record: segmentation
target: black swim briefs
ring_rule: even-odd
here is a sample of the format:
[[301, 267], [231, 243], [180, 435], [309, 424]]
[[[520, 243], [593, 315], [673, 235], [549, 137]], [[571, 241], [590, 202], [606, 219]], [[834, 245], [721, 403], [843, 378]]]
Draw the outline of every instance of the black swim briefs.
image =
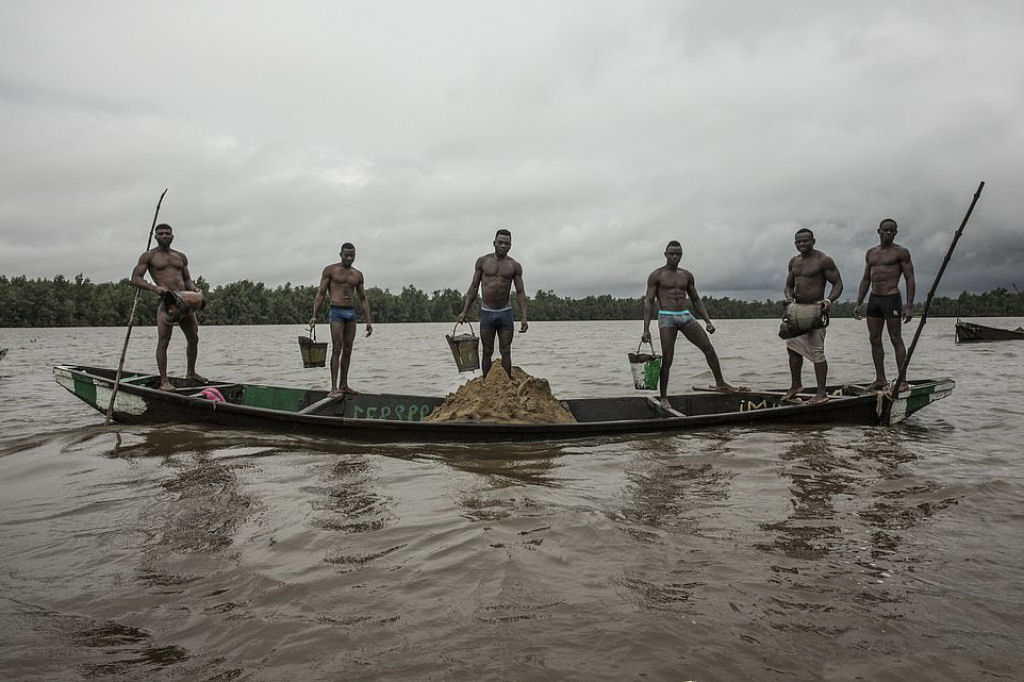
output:
[[867, 317], [882, 318], [898, 318], [902, 316], [903, 310], [902, 299], [900, 293], [889, 295], [876, 295], [872, 293], [869, 297], [865, 313]]

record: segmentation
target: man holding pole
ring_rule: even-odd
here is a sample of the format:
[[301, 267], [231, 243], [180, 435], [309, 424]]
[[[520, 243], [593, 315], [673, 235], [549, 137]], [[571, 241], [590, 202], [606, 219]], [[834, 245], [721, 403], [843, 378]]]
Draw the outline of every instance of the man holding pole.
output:
[[[891, 218], [881, 220], [877, 231], [880, 243], [867, 251], [865, 259], [866, 265], [859, 288], [854, 317], [859, 320], [865, 317], [863, 302], [870, 289], [866, 312], [872, 356], [876, 374], [874, 382], [868, 386], [868, 390], [880, 390], [887, 387], [882, 339], [883, 326], [887, 329], [894, 351], [898, 371], [905, 361], [907, 353], [902, 337], [901, 322], [910, 322], [915, 291], [914, 271], [909, 250], [893, 242], [897, 232], [897, 222]], [[900, 292], [899, 283], [901, 275], [906, 282], [907, 300], [903, 303]], [[904, 390], [908, 387], [905, 381], [896, 390]]]
[[[208, 380], [198, 375], [195, 368], [199, 345], [198, 322], [194, 311], [189, 310], [176, 320], [170, 316], [165, 303], [165, 295], [180, 292], [198, 292], [189, 272], [187, 256], [183, 253], [170, 248], [174, 237], [170, 224], [160, 224], [155, 227], [154, 233], [158, 246], [141, 254], [131, 277], [131, 283], [138, 288], [155, 292], [162, 298], [157, 310], [157, 321], [158, 341], [156, 351], [156, 358], [162, 390], [175, 390], [167, 376], [167, 351], [175, 320], [185, 334], [187, 342], [187, 365], [186, 378], [205, 384]], [[144, 276], [147, 272], [154, 283], [148, 282]]]

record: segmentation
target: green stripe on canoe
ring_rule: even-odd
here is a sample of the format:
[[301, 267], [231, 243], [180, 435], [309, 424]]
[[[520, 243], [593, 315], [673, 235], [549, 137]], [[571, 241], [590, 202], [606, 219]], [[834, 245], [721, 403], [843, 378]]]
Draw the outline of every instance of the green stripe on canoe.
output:
[[247, 406], [293, 412], [297, 412], [309, 402], [307, 389], [292, 389], [279, 387], [246, 385], [240, 402]]
[[92, 380], [80, 378], [77, 376], [73, 377], [75, 395], [90, 404], [95, 406], [97, 398], [96, 395], [96, 385]]

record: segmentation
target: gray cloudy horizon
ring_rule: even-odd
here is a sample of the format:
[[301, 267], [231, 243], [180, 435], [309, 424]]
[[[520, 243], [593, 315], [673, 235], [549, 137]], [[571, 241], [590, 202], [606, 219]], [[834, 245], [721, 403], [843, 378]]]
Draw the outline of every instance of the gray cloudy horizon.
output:
[[50, 278], [83, 274], [97, 283], [125, 278], [144, 249], [156, 200], [168, 188], [159, 219], [175, 227], [175, 246], [188, 254], [191, 271], [214, 286], [246, 279], [273, 286], [314, 284], [345, 240], [355, 244], [368, 287], [466, 290], [475, 257], [490, 251], [495, 229], [508, 227], [529, 294], [639, 296], [667, 241], [678, 238], [702, 295], [779, 299], [796, 228], [809, 227], [840, 268], [851, 301], [880, 219], [892, 215], [901, 225], [897, 241], [911, 248], [922, 301], [980, 180], [986, 188], [938, 291], [945, 296], [1024, 284], [1024, 194], [1019, 191], [1024, 145], [1024, 5], [1014, 2], [723, 3], [574, 1], [298, 2], [37, 2], [0, 4], [0, 193], [0, 275]]

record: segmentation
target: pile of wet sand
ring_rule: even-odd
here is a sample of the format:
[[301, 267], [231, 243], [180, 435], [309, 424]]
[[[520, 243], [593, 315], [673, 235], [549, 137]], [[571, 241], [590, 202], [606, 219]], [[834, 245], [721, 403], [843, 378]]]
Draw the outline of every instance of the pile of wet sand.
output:
[[565, 405], [553, 397], [547, 380], [533, 377], [517, 367], [513, 367], [511, 378], [499, 363], [494, 363], [486, 377], [479, 377], [471, 380], [446, 397], [444, 403], [425, 417], [423, 421], [453, 421], [457, 420], [511, 422], [516, 423], [572, 423], [576, 421]]

